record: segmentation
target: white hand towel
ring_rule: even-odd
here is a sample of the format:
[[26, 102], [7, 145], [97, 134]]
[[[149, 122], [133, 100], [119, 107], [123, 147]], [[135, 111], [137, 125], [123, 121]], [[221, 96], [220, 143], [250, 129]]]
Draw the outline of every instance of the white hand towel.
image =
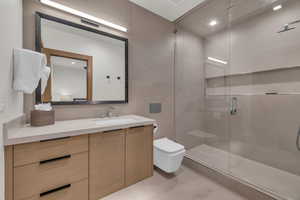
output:
[[48, 81], [51, 71], [51, 70], [50, 68], [46, 66], [46, 67], [43, 68], [41, 76], [41, 93], [44, 94]]
[[47, 104], [38, 104], [34, 106], [35, 110], [46, 111], [51, 111], [52, 109], [52, 107], [50, 103], [45, 103]]
[[37, 87], [40, 79], [41, 79], [43, 72], [44, 69], [46, 65], [46, 56], [43, 54], [36, 52], [28, 50], [22, 49], [14, 49], [14, 81], [13, 86], [15, 90], [23, 92], [28, 94], [32, 94]]

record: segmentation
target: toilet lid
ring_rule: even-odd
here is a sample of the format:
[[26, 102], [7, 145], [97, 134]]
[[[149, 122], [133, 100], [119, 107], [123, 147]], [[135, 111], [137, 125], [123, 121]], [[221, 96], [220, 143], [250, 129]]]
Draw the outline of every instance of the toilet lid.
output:
[[184, 146], [173, 141], [166, 138], [162, 138], [162, 139], [155, 140], [154, 143], [154, 147], [160, 150], [164, 151], [168, 153], [174, 153], [180, 151], [182, 151], [184, 148]]

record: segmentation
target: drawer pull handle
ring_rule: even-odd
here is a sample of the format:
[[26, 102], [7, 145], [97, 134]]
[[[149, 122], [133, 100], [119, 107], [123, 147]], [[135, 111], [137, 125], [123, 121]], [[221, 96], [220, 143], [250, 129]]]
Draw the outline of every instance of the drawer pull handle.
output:
[[48, 163], [57, 161], [71, 158], [71, 155], [67, 155], [65, 156], [59, 157], [51, 159], [40, 161], [40, 165]]
[[66, 189], [71, 187], [71, 184], [69, 184], [62, 186], [48, 191], [41, 193], [40, 192], [40, 197], [42, 197], [48, 195], [52, 193], [58, 192], [58, 191]]
[[59, 140], [68, 139], [72, 137], [68, 136], [67, 137], [57, 138], [45, 140], [42, 140], [40, 141], [41, 143], [46, 142], [54, 141]]

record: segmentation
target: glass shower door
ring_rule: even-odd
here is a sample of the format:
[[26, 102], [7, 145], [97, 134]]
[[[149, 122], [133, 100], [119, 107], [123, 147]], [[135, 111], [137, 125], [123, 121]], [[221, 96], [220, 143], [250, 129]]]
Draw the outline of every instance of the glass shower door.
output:
[[278, 198], [296, 200], [300, 200], [300, 152], [297, 148], [296, 142], [300, 124], [300, 25], [300, 1], [296, 0], [277, 1], [245, 0], [232, 0], [232, 6], [230, 10], [231, 21], [230, 36], [231, 55], [230, 60], [230, 75], [226, 77], [230, 90], [231, 99], [236, 99], [236, 112], [230, 115], [230, 164], [229, 169], [231, 174], [243, 181]]
[[230, 36], [229, 32], [221, 37], [215, 34], [221, 30], [227, 30], [229, 23], [229, 14], [230, 0], [212, 0], [204, 4], [177, 23], [176, 44], [175, 81], [175, 115], [176, 137], [177, 141], [185, 145], [187, 149], [186, 157], [201, 164], [219, 171], [228, 173], [229, 167], [230, 137], [230, 123], [229, 104], [230, 100], [228, 84], [225, 77], [230, 71], [230, 65], [229, 61], [230, 55]]
[[300, 0], [209, 0], [202, 4], [177, 22], [175, 66], [175, 124], [177, 141], [185, 145], [187, 149], [186, 157], [201, 164], [233, 177], [279, 199], [300, 200], [300, 147], [296, 145], [300, 135], [300, 17]]

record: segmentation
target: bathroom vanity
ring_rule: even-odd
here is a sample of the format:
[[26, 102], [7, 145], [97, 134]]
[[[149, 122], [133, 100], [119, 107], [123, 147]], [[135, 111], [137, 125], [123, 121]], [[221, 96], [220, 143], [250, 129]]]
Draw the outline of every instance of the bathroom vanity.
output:
[[[5, 162], [5, 176], [6, 183], [5, 200], [97, 200], [105, 196], [153, 175], [153, 126], [155, 120], [133, 115], [119, 117], [58, 121], [54, 125], [39, 127], [32, 127], [26, 124], [15, 126], [10, 123], [4, 126]], [[46, 85], [41, 82], [36, 90], [36, 104], [43, 102], [53, 105], [124, 104], [128, 103], [128, 39], [98, 30], [90, 27], [63, 19], [37, 12], [36, 16], [36, 50], [46, 55], [48, 65], [50, 69], [50, 74]]]
[[58, 122], [54, 125], [42, 127], [31, 127], [28, 125], [9, 129], [4, 132], [4, 136], [5, 148], [6, 200], [36, 200], [40, 199], [47, 200], [96, 200], [109, 194], [136, 183], [144, 179], [153, 175], [153, 128], [154, 120], [134, 115], [100, 119], [89, 119], [65, 121]]

